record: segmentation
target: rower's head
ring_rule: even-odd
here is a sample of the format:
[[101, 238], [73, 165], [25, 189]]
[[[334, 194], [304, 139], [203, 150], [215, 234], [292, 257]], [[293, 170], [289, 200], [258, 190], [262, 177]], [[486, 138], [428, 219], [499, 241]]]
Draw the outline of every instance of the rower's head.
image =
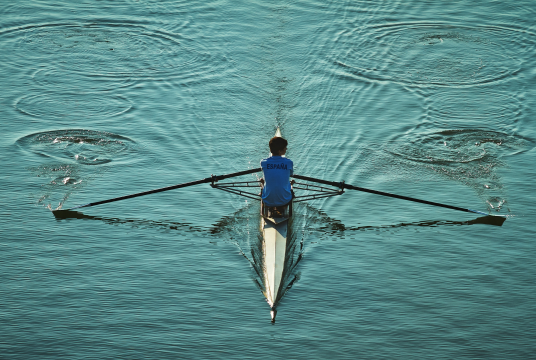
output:
[[287, 140], [281, 137], [273, 137], [270, 141], [269, 143], [270, 151], [274, 156], [280, 156], [285, 155], [287, 148], [288, 143]]

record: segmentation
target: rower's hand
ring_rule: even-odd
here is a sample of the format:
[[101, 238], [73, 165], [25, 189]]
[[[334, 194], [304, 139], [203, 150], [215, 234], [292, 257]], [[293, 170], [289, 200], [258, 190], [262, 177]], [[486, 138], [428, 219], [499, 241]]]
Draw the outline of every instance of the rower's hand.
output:
[[295, 183], [295, 180], [291, 180], [290, 183], [292, 187]]
[[261, 178], [259, 181], [262, 186], [263, 186], [265, 182], [264, 178]]

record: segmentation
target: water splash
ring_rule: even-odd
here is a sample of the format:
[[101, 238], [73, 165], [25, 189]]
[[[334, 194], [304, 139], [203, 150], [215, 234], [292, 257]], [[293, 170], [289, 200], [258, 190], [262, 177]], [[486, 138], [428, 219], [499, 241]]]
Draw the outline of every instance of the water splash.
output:
[[459, 182], [474, 189], [479, 196], [487, 203], [490, 211], [499, 211], [507, 205], [507, 201], [503, 192], [503, 184], [498, 169], [507, 166], [502, 157], [525, 151], [532, 146], [532, 141], [519, 136], [493, 131], [469, 129], [424, 132], [420, 131], [408, 133], [383, 146], [383, 152], [388, 156], [376, 160], [385, 163], [392, 163], [396, 168], [398, 173], [405, 172], [414, 178], [440, 176]]
[[17, 140], [16, 143], [20, 149], [36, 155], [49, 161], [38, 166], [28, 168], [32, 173], [46, 182], [41, 185], [40, 192], [37, 196], [37, 202], [53, 209], [52, 202], [58, 202], [57, 209], [60, 209], [72, 193], [80, 189], [90, 181], [109, 169], [110, 164], [130, 163], [136, 160], [134, 156], [140, 148], [134, 141], [126, 137], [106, 132], [78, 129], [69, 129], [36, 133], [28, 135]]

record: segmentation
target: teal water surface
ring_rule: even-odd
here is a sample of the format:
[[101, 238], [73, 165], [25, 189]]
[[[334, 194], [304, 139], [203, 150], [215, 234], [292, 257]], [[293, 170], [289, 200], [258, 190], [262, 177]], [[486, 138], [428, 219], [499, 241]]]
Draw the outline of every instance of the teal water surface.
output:
[[[0, 359], [265, 359], [528, 359], [535, 358], [536, 268], [533, 183], [535, 178], [536, 13], [533, 1], [385, 1], [381, 2], [105, 0], [63, 1], [0, 1], [0, 153], [3, 169], [0, 182]], [[296, 205], [292, 230], [292, 262], [275, 324], [271, 324], [259, 273], [259, 203], [201, 185], [84, 209], [82, 218], [55, 220], [51, 210], [258, 167], [278, 126], [289, 142], [287, 156], [295, 162], [295, 173], [506, 216], [503, 227], [470, 223], [477, 215], [348, 190], [341, 196]]]

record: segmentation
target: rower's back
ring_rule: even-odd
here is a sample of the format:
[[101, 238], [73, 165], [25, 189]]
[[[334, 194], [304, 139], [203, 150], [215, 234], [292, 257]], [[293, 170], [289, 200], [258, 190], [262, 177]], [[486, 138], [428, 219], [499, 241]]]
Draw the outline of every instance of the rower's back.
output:
[[292, 191], [290, 181], [290, 176], [293, 175], [293, 161], [285, 157], [287, 146], [287, 141], [281, 137], [276, 136], [271, 139], [269, 144], [272, 156], [261, 161], [261, 165], [263, 172], [265, 181], [262, 192], [262, 199], [265, 205], [270, 207], [277, 206], [282, 206], [288, 204], [292, 199]]
[[292, 199], [292, 195], [290, 181], [290, 177], [293, 173], [293, 163], [291, 160], [281, 156], [273, 156], [261, 161], [261, 166], [263, 170], [265, 182], [262, 193], [262, 201], [268, 206], [280, 206], [288, 204]]

